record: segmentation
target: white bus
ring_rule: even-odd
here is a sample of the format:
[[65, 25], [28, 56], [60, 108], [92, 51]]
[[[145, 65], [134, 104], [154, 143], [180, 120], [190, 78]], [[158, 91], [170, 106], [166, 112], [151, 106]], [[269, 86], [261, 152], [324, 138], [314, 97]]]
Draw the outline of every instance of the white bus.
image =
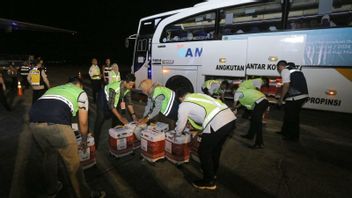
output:
[[274, 84], [279, 75], [276, 69], [276, 64], [280, 59], [300, 65], [306, 77], [310, 96], [305, 108], [352, 113], [352, 0], [268, 0], [264, 1], [242, 0], [214, 0], [198, 4], [193, 7], [160, 14], [141, 19], [136, 37], [134, 58], [132, 69], [137, 78], [137, 84], [143, 79], [147, 78], [160, 82], [173, 89], [183, 87], [196, 92], [201, 92], [201, 86], [206, 79], [219, 79], [238, 80], [253, 76], [269, 77]]

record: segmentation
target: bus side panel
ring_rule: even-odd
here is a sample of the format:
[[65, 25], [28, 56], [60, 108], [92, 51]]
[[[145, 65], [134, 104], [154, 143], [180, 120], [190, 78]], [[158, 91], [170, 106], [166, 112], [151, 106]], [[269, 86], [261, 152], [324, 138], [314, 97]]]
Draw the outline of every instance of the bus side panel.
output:
[[295, 64], [300, 65], [303, 63], [304, 55], [304, 51], [306, 36], [305, 34], [292, 34], [288, 35], [287, 33], [266, 33], [258, 36], [254, 35], [248, 38], [248, 56], [247, 75], [270, 76], [279, 76], [276, 67], [276, 63], [280, 60], [285, 60], [289, 62], [295, 62]]
[[[352, 69], [343, 69], [344, 75], [339, 70], [332, 68], [302, 68], [307, 81], [309, 93], [310, 97], [308, 101], [303, 107], [315, 109], [334, 111], [352, 113], [352, 104], [350, 100], [352, 97]], [[327, 93], [335, 91], [337, 95], [330, 95]]]
[[240, 39], [232, 40], [224, 42], [225, 41], [212, 41], [204, 43], [204, 53], [202, 57], [203, 63], [200, 74], [206, 76], [208, 75], [211, 76], [227, 76], [234, 77], [232, 76], [241, 77], [245, 77], [245, 69], [247, 53], [247, 38], [242, 38]]

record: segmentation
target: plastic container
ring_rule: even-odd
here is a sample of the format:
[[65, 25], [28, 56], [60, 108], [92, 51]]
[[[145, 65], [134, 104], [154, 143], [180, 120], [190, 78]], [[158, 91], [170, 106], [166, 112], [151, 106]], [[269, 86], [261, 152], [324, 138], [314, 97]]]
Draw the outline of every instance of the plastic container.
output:
[[109, 148], [110, 154], [117, 158], [125, 156], [133, 153], [133, 150], [135, 139], [133, 132], [134, 128], [128, 125], [124, 126], [125, 127], [119, 126], [114, 128], [110, 128], [109, 131]]
[[165, 123], [161, 122], [157, 122], [155, 123], [151, 123], [148, 127], [148, 129], [154, 130], [160, 132], [164, 132], [164, 133], [168, 131], [169, 131], [169, 125]]
[[[83, 150], [79, 147], [78, 148], [79, 155], [82, 168], [85, 169], [89, 168], [95, 165], [96, 163], [96, 153], [94, 137], [91, 136], [91, 134], [88, 134], [87, 141], [87, 147], [86, 151]], [[80, 133], [81, 132], [75, 131], [76, 140], [78, 145], [79, 146], [81, 142], [82, 139]]]
[[167, 159], [173, 163], [178, 165], [184, 163], [189, 162], [190, 156], [190, 148], [191, 136], [189, 133], [185, 133], [179, 136], [176, 136], [176, 134], [174, 131], [170, 131], [165, 133], [166, 138], [165, 145], [165, 155]]
[[143, 158], [151, 162], [156, 162], [156, 161], [164, 158], [165, 156], [165, 133], [164, 133], [149, 129], [147, 129], [142, 131], [141, 136], [141, 154]]

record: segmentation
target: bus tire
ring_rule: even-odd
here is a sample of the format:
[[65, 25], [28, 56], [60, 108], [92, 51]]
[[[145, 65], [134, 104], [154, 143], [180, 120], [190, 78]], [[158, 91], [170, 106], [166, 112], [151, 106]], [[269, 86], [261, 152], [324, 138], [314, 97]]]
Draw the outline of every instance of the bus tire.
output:
[[177, 92], [178, 89], [182, 88], [186, 90], [191, 93], [195, 92], [192, 84], [190, 80], [185, 77], [180, 75], [176, 75], [168, 79], [165, 85], [168, 89], [169, 88], [174, 91]]

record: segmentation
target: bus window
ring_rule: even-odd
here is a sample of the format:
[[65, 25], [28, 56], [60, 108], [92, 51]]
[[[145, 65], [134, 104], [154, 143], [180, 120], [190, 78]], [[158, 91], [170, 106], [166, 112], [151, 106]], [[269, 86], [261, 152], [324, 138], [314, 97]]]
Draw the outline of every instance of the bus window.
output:
[[247, 33], [266, 32], [272, 31], [276, 31], [280, 29], [281, 15], [281, 0], [273, 0], [265, 3], [247, 5], [227, 8], [220, 11], [219, 31], [221, 35], [227, 35]]
[[338, 27], [347, 26], [351, 25], [352, 13], [351, 14], [352, 6], [352, 0], [296, 0], [291, 3], [291, 5], [288, 17], [288, 28], [293, 30], [298, 29], [308, 29], [323, 28]]
[[204, 40], [211, 40], [214, 38], [215, 26], [215, 20], [216, 16], [215, 12], [208, 12], [210, 13], [205, 13], [187, 18], [169, 25], [163, 30], [162, 36], [160, 42], [164, 43], [169, 42], [195, 41]]

